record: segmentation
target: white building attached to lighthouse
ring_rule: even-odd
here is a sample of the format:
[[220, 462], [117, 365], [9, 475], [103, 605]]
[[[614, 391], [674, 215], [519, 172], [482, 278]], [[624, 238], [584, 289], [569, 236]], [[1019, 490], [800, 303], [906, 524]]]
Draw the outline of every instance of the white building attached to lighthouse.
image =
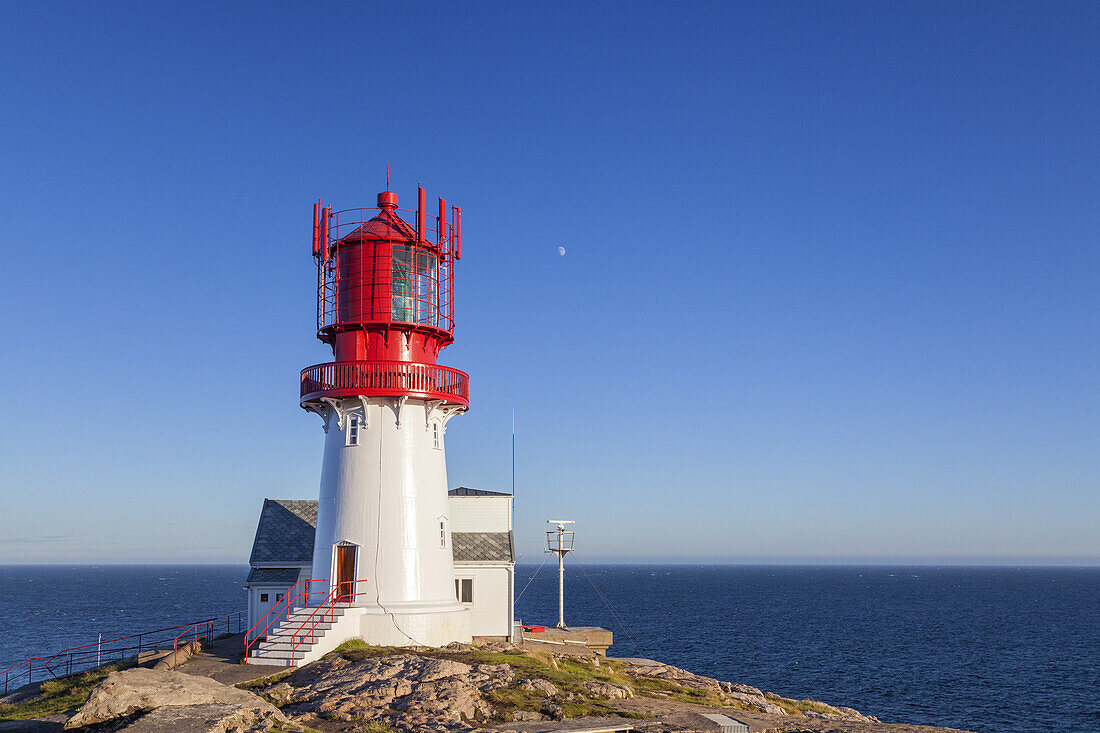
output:
[[[510, 640], [513, 634], [515, 561], [512, 495], [504, 493], [461, 487], [447, 492], [451, 519], [450, 543], [453, 557], [455, 599], [470, 612], [472, 638], [490, 640]], [[250, 570], [246, 586], [248, 601], [248, 627], [253, 627], [278, 605], [284, 604], [288, 591], [311, 578], [318, 501], [264, 499], [250, 558]]]

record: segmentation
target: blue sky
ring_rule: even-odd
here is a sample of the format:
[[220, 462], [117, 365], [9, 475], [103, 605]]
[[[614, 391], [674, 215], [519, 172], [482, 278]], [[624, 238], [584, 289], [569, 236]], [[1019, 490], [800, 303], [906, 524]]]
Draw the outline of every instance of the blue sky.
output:
[[0, 415], [0, 562], [245, 562], [262, 497], [316, 497], [322, 436], [317, 419], [297, 408], [298, 370], [328, 357], [314, 335], [311, 202], [370, 206], [391, 164], [394, 190], [411, 203], [417, 182], [463, 207], [464, 257], [457, 271], [457, 340], [440, 361], [471, 373], [472, 410], [449, 425], [450, 484], [509, 489], [511, 411], [517, 415], [517, 543], [525, 561], [539, 561], [545, 518], [575, 517], [580, 559], [748, 562], [1100, 562], [1100, 141], [1100, 7], [1093, 3], [634, 3], [576, 4], [37, 3], [7, 6], [0, 34], [0, 248], [4, 402]]

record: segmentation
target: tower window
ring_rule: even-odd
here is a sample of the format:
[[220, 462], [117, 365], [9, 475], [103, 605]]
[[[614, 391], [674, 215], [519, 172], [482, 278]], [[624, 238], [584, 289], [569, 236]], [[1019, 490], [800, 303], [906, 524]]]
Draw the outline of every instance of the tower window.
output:
[[456, 599], [463, 603], [473, 603], [473, 598], [472, 587], [473, 583], [472, 578], [460, 578], [455, 579]]
[[359, 417], [354, 415], [348, 417], [348, 422], [346, 434], [346, 446], [355, 446], [359, 445], [360, 428]]
[[443, 548], [447, 547], [447, 521], [444, 519], [439, 521], [440, 541], [440, 547]]
[[440, 431], [438, 422], [432, 424], [433, 432], [433, 445], [435, 449], [440, 449], [441, 445], [440, 440]]

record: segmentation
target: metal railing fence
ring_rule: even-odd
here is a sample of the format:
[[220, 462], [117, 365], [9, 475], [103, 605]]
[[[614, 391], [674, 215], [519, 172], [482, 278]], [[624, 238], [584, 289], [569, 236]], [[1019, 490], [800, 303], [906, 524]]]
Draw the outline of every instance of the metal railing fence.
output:
[[226, 634], [243, 633], [246, 612], [240, 611], [229, 614], [225, 617], [213, 617], [190, 623], [156, 629], [105, 640], [101, 638], [94, 642], [66, 649], [49, 656], [35, 656], [2, 670], [4, 694], [38, 680], [54, 679], [112, 664], [137, 656], [146, 651], [161, 649], [175, 649], [183, 633], [190, 633], [195, 641], [205, 640], [209, 643], [224, 625]]

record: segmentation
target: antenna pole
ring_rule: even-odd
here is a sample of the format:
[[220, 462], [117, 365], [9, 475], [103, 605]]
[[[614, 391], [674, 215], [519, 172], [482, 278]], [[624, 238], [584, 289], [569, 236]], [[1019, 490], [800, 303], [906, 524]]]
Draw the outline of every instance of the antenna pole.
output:
[[512, 483], [513, 505], [513, 513], [514, 511], [515, 481], [515, 412], [513, 408], [512, 415]]

